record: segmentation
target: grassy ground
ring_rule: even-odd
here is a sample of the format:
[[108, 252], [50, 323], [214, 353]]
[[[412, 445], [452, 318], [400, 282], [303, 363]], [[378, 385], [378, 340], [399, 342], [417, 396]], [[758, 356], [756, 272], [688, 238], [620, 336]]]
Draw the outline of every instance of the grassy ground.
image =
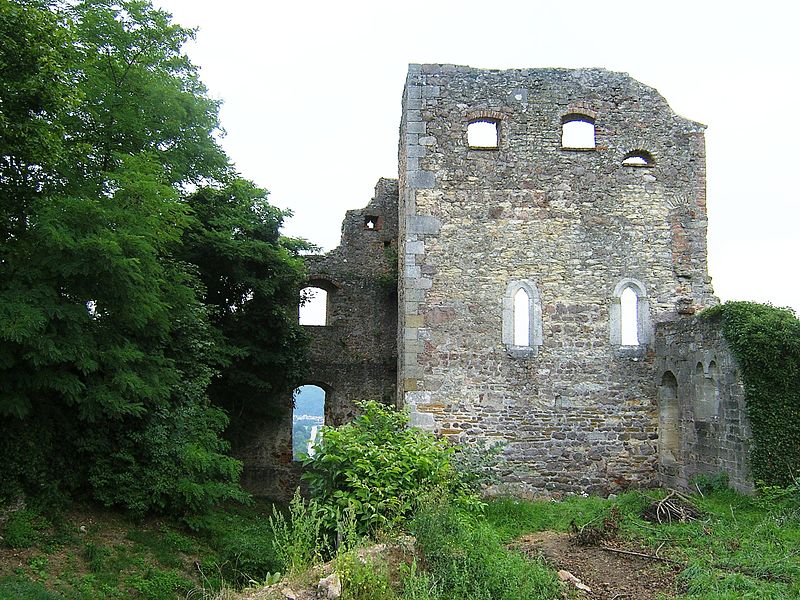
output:
[[488, 506], [486, 519], [507, 542], [527, 532], [547, 530], [568, 531], [572, 522], [580, 526], [596, 522], [609, 513], [612, 506], [617, 506], [621, 515], [619, 535], [676, 562], [681, 570], [675, 597], [689, 600], [725, 600], [742, 598], [756, 600], [786, 600], [800, 597], [800, 503], [767, 498], [751, 499], [727, 490], [720, 490], [691, 497], [704, 514], [700, 519], [686, 523], [654, 524], [641, 519], [643, 509], [662, 494], [629, 493], [611, 501], [594, 498], [573, 498], [561, 503], [537, 502], [497, 501]]
[[[632, 492], [611, 500], [574, 497], [561, 502], [502, 500], [492, 501], [481, 518], [467, 517], [446, 506], [427, 507], [409, 525], [418, 538], [419, 558], [391, 577], [378, 566], [373, 570], [345, 557], [338, 560], [351, 579], [344, 595], [352, 600], [404, 598], [410, 600], [491, 599], [554, 599], [563, 597], [553, 569], [540, 561], [530, 560], [505, 548], [512, 540], [529, 533], [548, 530], [563, 531], [597, 525], [614, 510], [619, 524], [618, 538], [670, 560], [669, 567], [680, 572], [670, 597], [688, 600], [785, 600], [800, 597], [800, 501], [780, 494], [755, 499], [743, 497], [725, 489], [691, 497], [703, 515], [689, 523], [658, 524], [642, 519], [644, 509], [663, 494]], [[69, 600], [143, 598], [159, 600], [177, 598], [214, 598], [223, 587], [234, 588], [260, 583], [281, 567], [274, 556], [266, 516], [272, 505], [262, 504], [247, 508], [228, 508], [194, 523], [194, 531], [174, 522], [152, 520], [132, 521], [114, 513], [83, 507], [51, 520], [27, 511], [14, 512], [0, 529], [0, 599]]]
[[195, 523], [193, 530], [178, 522], [152, 519], [137, 521], [115, 513], [87, 506], [77, 507], [65, 514], [47, 518], [27, 510], [12, 513], [0, 531], [3, 537], [0, 553], [0, 599], [61, 599], [78, 600], [143, 598], [156, 600], [191, 597], [196, 598], [213, 597], [221, 587], [237, 587], [261, 581], [277, 567], [265, 515], [271, 505], [257, 504], [252, 507], [231, 507], [217, 512]]

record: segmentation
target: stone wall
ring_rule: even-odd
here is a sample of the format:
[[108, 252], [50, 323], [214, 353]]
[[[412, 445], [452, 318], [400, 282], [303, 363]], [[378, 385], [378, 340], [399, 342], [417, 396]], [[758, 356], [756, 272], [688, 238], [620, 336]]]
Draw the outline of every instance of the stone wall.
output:
[[[404, 92], [399, 151], [399, 181], [380, 179], [373, 199], [364, 209], [347, 211], [340, 246], [324, 256], [308, 256], [309, 284], [328, 291], [327, 325], [310, 327], [312, 363], [308, 381], [326, 390], [326, 423], [337, 425], [353, 418], [356, 400], [373, 399], [409, 407], [412, 423], [460, 441], [493, 440], [505, 444], [501, 491], [522, 494], [606, 493], [658, 483], [685, 487], [692, 476], [726, 471], [737, 489], [750, 490], [746, 462], [749, 432], [736, 366], [716, 326], [692, 315], [716, 302], [707, 272], [704, 126], [676, 115], [657, 91], [623, 74], [597, 69], [539, 69], [488, 71], [450, 65], [411, 65]], [[246, 481], [251, 490], [283, 497], [295, 487], [300, 469], [291, 459], [291, 421], [290, 416], [267, 424], [246, 444]], [[576, 123], [594, 133], [589, 143], [566, 142], [561, 126]], [[469, 143], [475, 123], [496, 134], [496, 141]]]
[[655, 340], [659, 412], [659, 427], [662, 433], [659, 442], [659, 474], [661, 482], [671, 487], [687, 487], [694, 476], [726, 473], [733, 488], [745, 493], [754, 491], [748, 465], [751, 431], [746, 410], [744, 391], [737, 364], [723, 336], [719, 322], [701, 316], [662, 324], [657, 328]]
[[[312, 255], [305, 258], [309, 276], [308, 285], [327, 290], [327, 324], [323, 326], [305, 326], [312, 339], [310, 369], [305, 384], [317, 385], [325, 391], [325, 424], [341, 425], [354, 417], [356, 401], [374, 399], [390, 404], [396, 404], [396, 367], [397, 297], [396, 272], [397, 250], [397, 180], [380, 179], [376, 185], [375, 196], [364, 209], [348, 211], [344, 220], [340, 246], [325, 255]], [[252, 423], [234, 436], [234, 454], [244, 461], [243, 486], [254, 494], [288, 500], [300, 482], [301, 465], [292, 459], [292, 397], [287, 393], [284, 413], [275, 418]]]
[[396, 403], [397, 329], [397, 204], [398, 184], [396, 180], [380, 179], [375, 189], [375, 196], [364, 209], [347, 211], [342, 227], [341, 245], [324, 256], [306, 256], [310, 284], [328, 291], [328, 317], [326, 326], [305, 326], [312, 337], [311, 352], [311, 367], [307, 383], [318, 385], [326, 391], [326, 424], [339, 425], [349, 421], [355, 413], [354, 401], [377, 400], [389, 404]]
[[[400, 143], [399, 244], [402, 271], [399, 292], [398, 388], [400, 401], [411, 407], [414, 423], [461, 440], [488, 438], [506, 442], [506, 488], [518, 492], [605, 492], [652, 482], [656, 471], [657, 423], [653, 328], [659, 321], [677, 318], [716, 303], [706, 269], [705, 164], [703, 126], [674, 114], [659, 93], [623, 74], [597, 69], [544, 69], [486, 71], [448, 65], [411, 65], [404, 93]], [[530, 341], [519, 345], [509, 342], [508, 311], [519, 288], [525, 288], [530, 304]], [[622, 345], [619, 333], [620, 290], [631, 286], [638, 298], [638, 344]], [[562, 122], [576, 114], [594, 123], [596, 145], [590, 149], [562, 149]], [[496, 123], [499, 141], [496, 149], [470, 148], [467, 139], [468, 125], [477, 119]], [[623, 161], [636, 152], [651, 159], [647, 165], [626, 166]]]

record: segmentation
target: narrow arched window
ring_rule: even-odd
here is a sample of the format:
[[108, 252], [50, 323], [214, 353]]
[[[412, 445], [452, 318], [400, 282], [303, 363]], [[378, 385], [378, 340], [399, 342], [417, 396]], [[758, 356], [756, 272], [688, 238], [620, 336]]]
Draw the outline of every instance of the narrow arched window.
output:
[[630, 355], [632, 351], [636, 357], [641, 355], [651, 340], [653, 327], [651, 321], [648, 300], [644, 284], [636, 279], [625, 278], [618, 282], [613, 291], [610, 305], [609, 324], [610, 328], [609, 332], [611, 344], [620, 351], [621, 355]]
[[293, 395], [294, 404], [292, 430], [292, 453], [294, 461], [309, 456], [314, 456], [314, 445], [319, 439], [320, 429], [324, 424], [326, 393], [324, 389], [315, 385], [304, 385], [295, 389]]
[[621, 345], [634, 346], [639, 345], [638, 328], [639, 328], [638, 309], [638, 299], [634, 290], [629, 286], [622, 291], [620, 298], [621, 310], [621, 320], [620, 324], [621, 330]]
[[320, 287], [306, 287], [301, 290], [299, 310], [299, 325], [323, 326], [327, 325], [328, 292]]
[[470, 149], [486, 150], [499, 148], [499, 122], [494, 119], [477, 119], [470, 122], [467, 127], [467, 142]]
[[595, 123], [593, 118], [582, 114], [569, 114], [562, 118], [562, 149], [583, 150], [593, 149], [596, 147], [595, 134]]
[[536, 355], [542, 343], [541, 301], [537, 287], [532, 280], [526, 279], [509, 282], [502, 300], [502, 341], [511, 357], [520, 358]]
[[514, 295], [514, 346], [530, 346], [530, 297], [524, 288], [520, 288]]

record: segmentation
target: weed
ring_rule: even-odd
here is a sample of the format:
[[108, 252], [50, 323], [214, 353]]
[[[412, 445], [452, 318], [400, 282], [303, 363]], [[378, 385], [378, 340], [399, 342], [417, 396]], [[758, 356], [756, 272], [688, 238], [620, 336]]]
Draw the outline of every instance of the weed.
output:
[[713, 475], [696, 475], [692, 480], [692, 485], [702, 493], [720, 492], [729, 488], [729, 477], [727, 473], [721, 472]]
[[145, 598], [149, 600], [165, 600], [175, 598], [177, 592], [190, 590], [194, 588], [194, 584], [175, 570], [168, 570], [152, 569], [147, 571], [144, 575], [137, 573], [129, 577], [127, 582], [133, 589], [137, 591]]
[[504, 548], [498, 535], [490, 526], [443, 504], [423, 507], [415, 517], [412, 524], [429, 569], [436, 582], [436, 592], [446, 597], [471, 598], [478, 600], [519, 600], [533, 598], [547, 599], [560, 597], [560, 588], [552, 570], [539, 563], [528, 561], [520, 555], [509, 551]]
[[47, 573], [48, 559], [43, 556], [33, 556], [28, 560], [28, 565], [32, 572], [40, 578], [45, 580], [47, 577]]
[[61, 600], [61, 596], [46, 589], [42, 584], [30, 581], [20, 576], [0, 577], [0, 598], [6, 599], [23, 600]]
[[611, 503], [607, 500], [596, 497], [583, 498], [574, 496], [559, 502], [548, 500], [524, 501], [512, 498], [501, 498], [489, 503], [484, 512], [486, 520], [505, 542], [526, 533], [546, 530], [569, 531], [573, 522], [580, 528], [589, 523], [604, 518]]
[[371, 560], [360, 558], [355, 550], [351, 550], [338, 555], [336, 561], [336, 571], [339, 575], [342, 583], [342, 600], [394, 600], [397, 596], [391, 587], [387, 565], [376, 559]]
[[272, 514], [269, 518], [269, 524], [273, 537], [273, 550], [289, 574], [298, 574], [316, 562], [320, 560], [327, 546], [322, 535], [323, 518], [319, 507], [315, 501], [311, 500], [307, 505], [301, 496], [298, 487], [289, 506], [290, 516], [289, 520], [273, 506]]
[[767, 485], [762, 480], [757, 483], [757, 489], [756, 504], [762, 508], [769, 510], [776, 509], [800, 509], [800, 484], [796, 483], [788, 486]]
[[406, 567], [402, 575], [402, 596], [404, 600], [443, 600], [443, 596], [438, 593], [433, 576], [427, 573], [419, 571], [417, 562], [415, 559], [410, 566]]
[[193, 526], [206, 542], [214, 551], [214, 555], [205, 556], [200, 567], [205, 586], [220, 590], [223, 585], [240, 586], [264, 579], [270, 573], [283, 570], [283, 564], [275, 553], [271, 528], [265, 516], [271, 512], [272, 505], [257, 501], [252, 507], [230, 506], [218, 509], [193, 521]]
[[149, 530], [135, 529], [128, 532], [126, 537], [137, 544], [148, 549], [159, 563], [167, 567], [178, 568], [182, 563], [180, 553], [191, 550], [193, 546], [192, 542], [183, 536], [166, 528], [157, 531]]

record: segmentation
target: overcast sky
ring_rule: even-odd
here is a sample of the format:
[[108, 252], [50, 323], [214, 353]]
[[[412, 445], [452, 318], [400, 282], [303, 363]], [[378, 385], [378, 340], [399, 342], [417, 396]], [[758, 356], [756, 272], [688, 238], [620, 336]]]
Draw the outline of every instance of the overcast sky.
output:
[[751, 2], [702, 0], [637, 2], [533, 0], [514, 2], [407, 0], [401, 2], [206, 0], [153, 0], [184, 26], [199, 27], [197, 40], [186, 48], [213, 96], [224, 102], [220, 117], [227, 134], [221, 142], [243, 175], [271, 191], [271, 203], [295, 212], [283, 231], [330, 249], [338, 244], [344, 210], [365, 206], [379, 177], [397, 177], [397, 145], [402, 90], [408, 63], [451, 63], [487, 68], [562, 67], [599, 67], [625, 72], [660, 91], [678, 114], [705, 123], [708, 159], [709, 267], [717, 294], [722, 300], [747, 299], [800, 309], [800, 253], [797, 143], [800, 139], [800, 46], [797, 42], [800, 4], [791, 0]]

